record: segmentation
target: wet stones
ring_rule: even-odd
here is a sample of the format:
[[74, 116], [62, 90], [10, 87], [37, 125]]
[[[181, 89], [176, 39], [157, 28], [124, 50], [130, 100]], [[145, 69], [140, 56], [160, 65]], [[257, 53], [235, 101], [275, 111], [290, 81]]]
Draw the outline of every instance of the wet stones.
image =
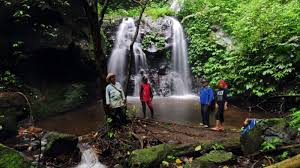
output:
[[278, 139], [276, 146], [278, 146], [286, 144], [291, 144], [295, 143], [295, 139], [297, 135], [297, 130], [291, 127], [288, 122], [285, 118], [276, 118], [272, 119], [269, 119], [259, 120], [257, 124], [240, 138], [242, 151], [246, 154], [251, 154], [256, 152], [262, 149], [262, 143], [266, 141], [270, 141], [273, 139]]

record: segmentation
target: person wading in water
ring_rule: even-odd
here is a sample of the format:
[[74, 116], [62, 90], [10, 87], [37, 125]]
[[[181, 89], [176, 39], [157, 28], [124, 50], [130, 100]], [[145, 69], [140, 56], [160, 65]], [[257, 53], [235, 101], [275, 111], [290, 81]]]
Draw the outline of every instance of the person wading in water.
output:
[[216, 102], [216, 106], [217, 112], [215, 118], [216, 116], [216, 126], [211, 130], [220, 131], [224, 131], [224, 124], [223, 126], [224, 120], [224, 110], [225, 112], [228, 108], [227, 97], [228, 91], [227, 87], [228, 87], [225, 81], [224, 80], [220, 80], [218, 83], [219, 90], [217, 91]]
[[119, 123], [120, 124], [126, 124], [127, 120], [127, 118], [124, 110], [123, 109], [124, 105], [125, 107], [125, 96], [120, 83], [118, 82], [116, 82], [116, 78], [115, 74], [111, 73], [109, 73], [106, 78], [107, 82], [109, 83], [106, 87], [106, 103], [109, 107], [109, 116], [113, 121], [114, 125], [115, 123], [117, 127]]
[[214, 96], [213, 91], [208, 85], [209, 83], [210, 82], [204, 79], [201, 82], [201, 88], [199, 90], [199, 94], [201, 107], [202, 123], [200, 123], [200, 125], [204, 125], [205, 128], [209, 127], [209, 107], [214, 99]]
[[144, 114], [144, 118], [146, 118], [146, 103], [149, 108], [151, 112], [151, 117], [153, 120], [154, 116], [154, 112], [152, 103], [153, 97], [153, 95], [151, 87], [146, 76], [144, 76], [142, 80], [143, 81], [140, 88], [140, 100], [142, 104], [143, 114]]

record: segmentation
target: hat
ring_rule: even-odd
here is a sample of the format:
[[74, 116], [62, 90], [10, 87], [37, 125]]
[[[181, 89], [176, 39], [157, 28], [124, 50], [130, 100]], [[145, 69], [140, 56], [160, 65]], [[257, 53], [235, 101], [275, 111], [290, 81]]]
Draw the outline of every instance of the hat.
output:
[[113, 73], [108, 73], [107, 78], [106, 76], [106, 81], [109, 82], [110, 82], [110, 78], [114, 76], [117, 76]]
[[202, 78], [201, 83], [207, 83], [205, 82], [209, 83], [209, 81], [205, 79], [203, 79]]

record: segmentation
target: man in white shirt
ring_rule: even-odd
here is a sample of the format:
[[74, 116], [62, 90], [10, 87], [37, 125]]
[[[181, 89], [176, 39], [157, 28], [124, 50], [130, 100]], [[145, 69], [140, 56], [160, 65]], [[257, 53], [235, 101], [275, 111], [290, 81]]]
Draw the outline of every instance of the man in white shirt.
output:
[[123, 108], [125, 104], [125, 96], [120, 83], [118, 82], [116, 82], [116, 78], [115, 74], [111, 73], [109, 73], [106, 78], [107, 82], [109, 83], [106, 87], [106, 103], [109, 107], [109, 117], [111, 117], [113, 121], [114, 124], [119, 124], [117, 123], [124, 124], [127, 122], [127, 118]]

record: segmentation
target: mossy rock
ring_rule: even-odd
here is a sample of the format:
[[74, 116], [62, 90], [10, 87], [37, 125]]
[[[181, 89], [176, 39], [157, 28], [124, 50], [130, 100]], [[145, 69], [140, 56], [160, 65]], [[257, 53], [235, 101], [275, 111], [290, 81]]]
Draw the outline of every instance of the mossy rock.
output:
[[261, 150], [261, 144], [265, 141], [267, 141], [274, 138], [278, 138], [279, 139], [281, 143], [276, 145], [281, 146], [279, 145], [288, 144], [294, 143], [294, 141], [297, 135], [297, 130], [291, 127], [288, 122], [285, 118], [275, 118], [271, 119], [266, 119], [258, 120], [257, 124], [240, 138], [241, 142], [241, 147], [244, 154], [251, 154]]
[[47, 93], [43, 93], [39, 90], [34, 88], [32, 88], [33, 96], [31, 102], [32, 100], [32, 106], [34, 118], [40, 120], [38, 119], [43, 119], [48, 117], [57, 115], [63, 112], [79, 107], [79, 106], [87, 101], [87, 89], [85, 85], [86, 84], [78, 83], [75, 83], [71, 84], [54, 84], [48, 87]]
[[232, 157], [234, 156], [231, 152], [227, 152], [223, 150], [214, 150], [209, 153], [195, 159], [192, 163], [192, 168], [208, 168], [217, 167], [217, 165], [226, 163], [227, 162], [234, 158]]
[[36, 167], [32, 165], [30, 161], [26, 160], [22, 155], [22, 154], [15, 150], [5, 146], [1, 144], [0, 145], [0, 168], [34, 168]]
[[47, 141], [47, 144], [44, 153], [45, 157], [56, 157], [62, 155], [68, 155], [79, 152], [79, 150], [77, 146], [78, 142], [78, 138], [76, 136], [67, 134], [64, 134], [56, 132], [49, 132], [45, 137]]
[[130, 157], [129, 162], [129, 167], [140, 168], [144, 168], [157, 167], [172, 149], [172, 145], [168, 144], [162, 144], [148, 148], [136, 150], [133, 151]]

